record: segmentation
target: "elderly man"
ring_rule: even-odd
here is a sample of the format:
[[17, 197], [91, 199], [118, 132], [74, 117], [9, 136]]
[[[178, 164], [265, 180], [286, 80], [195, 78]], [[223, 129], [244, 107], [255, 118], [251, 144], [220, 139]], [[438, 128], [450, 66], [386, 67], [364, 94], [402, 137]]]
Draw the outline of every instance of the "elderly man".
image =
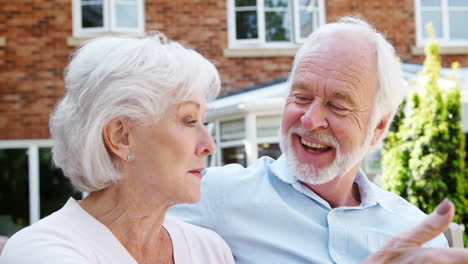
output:
[[[203, 198], [198, 204], [174, 208], [172, 213], [185, 221], [209, 228], [219, 233], [230, 246], [238, 263], [359, 263], [381, 248], [395, 235], [423, 221], [425, 214], [395, 194], [384, 191], [369, 181], [359, 167], [366, 153], [383, 139], [404, 93], [400, 66], [396, 59], [393, 47], [367, 23], [354, 18], [343, 18], [338, 22], [322, 26], [310, 36], [296, 55], [290, 79], [290, 90], [286, 100], [281, 127], [281, 143], [283, 154], [278, 160], [263, 157], [247, 168], [235, 164], [217, 168], [210, 168], [203, 181]], [[379, 252], [370, 263], [382, 260], [395, 252], [387, 249], [402, 245], [398, 239]], [[440, 235], [425, 245], [436, 247], [447, 247], [447, 241]], [[445, 213], [434, 216], [444, 215], [454, 207], [447, 200], [438, 211]], [[435, 236], [435, 234], [420, 241], [412, 240], [411, 247], [415, 247]]]

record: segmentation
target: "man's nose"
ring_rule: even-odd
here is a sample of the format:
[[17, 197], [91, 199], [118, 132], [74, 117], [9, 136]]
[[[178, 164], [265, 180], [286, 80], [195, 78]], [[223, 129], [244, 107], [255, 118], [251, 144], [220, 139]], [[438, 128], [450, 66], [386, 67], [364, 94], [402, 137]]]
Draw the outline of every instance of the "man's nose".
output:
[[305, 110], [303, 114], [300, 119], [302, 124], [303, 128], [309, 131], [311, 131], [319, 129], [324, 129], [328, 128], [328, 121], [326, 117], [326, 109], [322, 106], [321, 102], [314, 101], [314, 102], [309, 105]]

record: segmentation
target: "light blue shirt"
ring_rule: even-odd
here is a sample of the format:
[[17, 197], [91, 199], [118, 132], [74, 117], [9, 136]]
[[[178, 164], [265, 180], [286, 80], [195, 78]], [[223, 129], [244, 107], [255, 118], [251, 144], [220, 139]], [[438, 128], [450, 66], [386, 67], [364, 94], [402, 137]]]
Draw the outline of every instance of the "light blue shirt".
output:
[[[284, 154], [276, 161], [267, 157], [261, 158], [247, 168], [234, 164], [209, 169], [202, 182], [202, 199], [198, 204], [177, 206], [170, 210], [170, 214], [184, 221], [211, 229], [221, 235], [231, 248], [237, 263], [242, 264], [251, 263], [255, 264], [294, 263], [361, 263], [366, 257], [380, 248], [394, 235], [419, 223], [426, 216], [420, 210], [395, 194], [384, 191], [369, 181], [361, 170], [357, 174], [355, 180], [359, 187], [361, 196], [361, 206], [332, 208], [327, 202], [297, 180], [288, 168]], [[447, 247], [447, 242], [442, 235], [427, 243], [426, 246], [439, 247]]]

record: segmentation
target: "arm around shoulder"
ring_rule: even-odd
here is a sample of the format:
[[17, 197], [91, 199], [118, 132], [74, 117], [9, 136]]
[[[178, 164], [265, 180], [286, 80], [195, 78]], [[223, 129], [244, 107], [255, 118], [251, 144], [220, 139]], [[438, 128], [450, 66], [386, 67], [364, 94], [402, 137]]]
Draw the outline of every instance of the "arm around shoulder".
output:
[[202, 180], [201, 189], [201, 199], [199, 202], [192, 204], [183, 204], [172, 207], [168, 212], [169, 215], [179, 220], [216, 231], [220, 220], [219, 218], [222, 214], [223, 193], [225, 185], [224, 178], [226, 175], [228, 170], [224, 167], [217, 167], [215, 168], [209, 168], [207, 173]]

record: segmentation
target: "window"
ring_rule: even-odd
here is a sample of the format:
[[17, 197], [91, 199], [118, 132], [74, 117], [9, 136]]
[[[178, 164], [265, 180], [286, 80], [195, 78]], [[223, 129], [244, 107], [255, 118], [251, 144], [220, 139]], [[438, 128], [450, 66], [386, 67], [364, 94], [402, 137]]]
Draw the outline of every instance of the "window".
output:
[[68, 199], [72, 196], [76, 199], [82, 199], [82, 193], [76, 191], [71, 185], [68, 179], [63, 176], [60, 169], [55, 168], [52, 164], [51, 155], [51, 147], [53, 143], [51, 140], [0, 140], [0, 236], [10, 236], [19, 230], [37, 221], [62, 207]]
[[235, 118], [235, 119], [220, 121], [219, 124], [219, 136], [216, 138], [219, 138], [219, 148], [221, 156], [220, 157], [220, 161], [221, 165], [232, 163], [238, 163], [247, 166], [247, 161], [244, 138], [245, 138], [245, 122], [244, 118]]
[[73, 0], [73, 33], [75, 37], [90, 37], [102, 34], [132, 34], [136, 35], [144, 33], [144, 0]]
[[425, 25], [429, 23], [432, 23], [436, 35], [442, 46], [468, 46], [468, 28], [466, 25], [466, 17], [468, 17], [468, 1], [464, 0], [416, 0], [415, 4], [417, 32], [417, 46], [423, 46], [429, 37]]
[[0, 177], [0, 235], [5, 236], [10, 236], [30, 223], [29, 200], [30, 200], [28, 174], [28, 156], [27, 149], [23, 148], [13, 148], [11, 149], [0, 149], [0, 162], [1, 166]]
[[230, 47], [259, 47], [263, 46], [268, 47], [283, 46], [298, 43], [302, 43], [307, 36], [316, 28], [320, 25], [325, 23], [324, 0], [228, 0], [228, 19], [229, 39]]
[[278, 139], [281, 116], [278, 109], [271, 113], [264, 113], [260, 114], [254, 113], [247, 113], [243, 116], [234, 115], [226, 118], [212, 120], [209, 126], [214, 128], [212, 134], [217, 144], [217, 150], [210, 156], [208, 165], [212, 166], [227, 165], [225, 164], [236, 163], [247, 166], [256, 161], [258, 157], [267, 156], [274, 158], [278, 158], [281, 154]]

